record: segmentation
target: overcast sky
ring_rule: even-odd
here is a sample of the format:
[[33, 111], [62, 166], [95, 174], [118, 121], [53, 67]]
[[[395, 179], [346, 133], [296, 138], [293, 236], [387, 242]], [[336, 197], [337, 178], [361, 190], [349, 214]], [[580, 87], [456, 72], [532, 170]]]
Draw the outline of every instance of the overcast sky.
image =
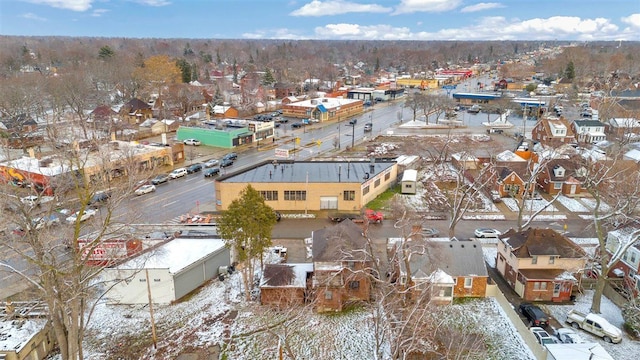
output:
[[108, 0], [0, 0], [0, 35], [41, 35], [152, 38], [289, 39], [424, 40], [635, 40], [640, 41], [640, 0], [507, 0], [501, 1], [441, 0]]

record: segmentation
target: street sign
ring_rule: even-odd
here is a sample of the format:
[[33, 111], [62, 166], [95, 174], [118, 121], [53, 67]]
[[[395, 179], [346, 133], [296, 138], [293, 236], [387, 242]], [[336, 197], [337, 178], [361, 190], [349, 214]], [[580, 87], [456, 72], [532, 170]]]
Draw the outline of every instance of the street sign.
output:
[[442, 89], [449, 90], [456, 89], [457, 85], [444, 85], [443, 84]]
[[289, 149], [286, 149], [279, 148], [275, 149], [275, 157], [284, 158], [288, 158], [289, 156]]

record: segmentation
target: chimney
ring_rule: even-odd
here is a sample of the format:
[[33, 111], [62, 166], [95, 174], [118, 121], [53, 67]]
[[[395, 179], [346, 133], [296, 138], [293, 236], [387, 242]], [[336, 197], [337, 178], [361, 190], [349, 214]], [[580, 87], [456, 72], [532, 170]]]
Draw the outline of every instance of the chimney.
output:
[[31, 158], [35, 158], [35, 154], [34, 149], [33, 147], [30, 147], [27, 149], [29, 157]]

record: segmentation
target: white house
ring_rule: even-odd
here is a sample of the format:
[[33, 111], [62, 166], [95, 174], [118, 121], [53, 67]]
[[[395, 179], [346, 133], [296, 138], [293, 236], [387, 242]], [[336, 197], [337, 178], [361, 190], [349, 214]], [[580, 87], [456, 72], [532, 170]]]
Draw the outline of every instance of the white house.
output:
[[576, 136], [578, 142], [589, 143], [595, 143], [601, 141], [606, 140], [605, 128], [605, 124], [597, 120], [574, 120], [573, 125]]
[[104, 273], [105, 282], [115, 284], [107, 295], [110, 304], [141, 304], [148, 303], [148, 293], [150, 289], [153, 304], [168, 304], [186, 295], [214, 277], [218, 276], [218, 269], [222, 266], [230, 266], [230, 252], [221, 239], [199, 239], [177, 238], [151, 251], [112, 268], [105, 268]]

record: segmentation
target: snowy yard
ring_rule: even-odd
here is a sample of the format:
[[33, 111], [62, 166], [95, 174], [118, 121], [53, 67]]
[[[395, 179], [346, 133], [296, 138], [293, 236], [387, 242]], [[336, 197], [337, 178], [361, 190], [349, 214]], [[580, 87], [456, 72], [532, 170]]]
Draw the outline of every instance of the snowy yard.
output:
[[[525, 213], [532, 213], [538, 211], [543, 208], [548, 204], [548, 201], [543, 199], [544, 200], [525, 200], [524, 209]], [[518, 200], [511, 198], [503, 198], [504, 204], [512, 211], [516, 212], [519, 210], [518, 205]], [[546, 212], [550, 212], [559, 211], [552, 205], [550, 205], [543, 210]]]

